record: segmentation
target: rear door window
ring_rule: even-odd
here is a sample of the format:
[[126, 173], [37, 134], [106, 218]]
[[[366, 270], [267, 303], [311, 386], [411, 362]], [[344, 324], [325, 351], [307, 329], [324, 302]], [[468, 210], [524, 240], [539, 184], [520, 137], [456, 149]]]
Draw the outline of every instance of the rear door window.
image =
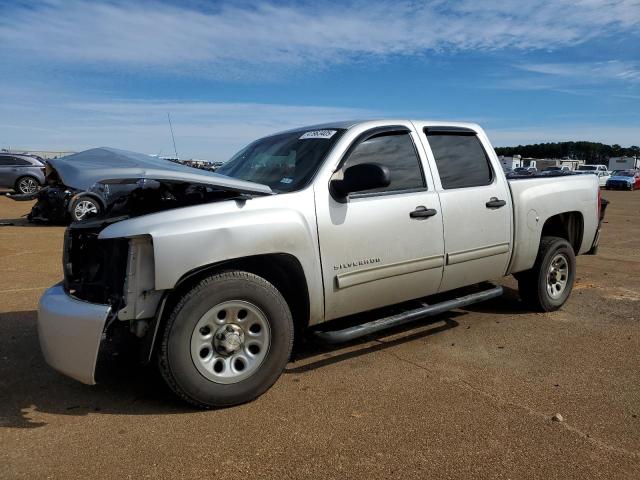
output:
[[478, 137], [473, 133], [447, 133], [435, 132], [431, 133], [427, 130], [426, 135], [435, 159], [442, 186], [445, 189], [465, 188], [488, 185], [493, 182], [493, 174], [489, 159]]

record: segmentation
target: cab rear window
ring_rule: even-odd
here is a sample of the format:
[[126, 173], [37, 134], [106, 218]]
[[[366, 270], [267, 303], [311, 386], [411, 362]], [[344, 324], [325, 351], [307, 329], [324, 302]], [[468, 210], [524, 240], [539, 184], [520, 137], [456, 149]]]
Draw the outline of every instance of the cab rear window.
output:
[[493, 173], [486, 153], [478, 137], [473, 133], [453, 133], [431, 132], [425, 132], [434, 157], [443, 189], [464, 188], [487, 185], [493, 181]]

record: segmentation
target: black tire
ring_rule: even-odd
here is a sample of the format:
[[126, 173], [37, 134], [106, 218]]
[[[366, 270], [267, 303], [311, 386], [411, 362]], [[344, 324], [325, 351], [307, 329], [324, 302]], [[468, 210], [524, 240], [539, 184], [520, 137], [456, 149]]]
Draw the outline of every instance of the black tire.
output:
[[[213, 275], [201, 281], [181, 298], [171, 312], [164, 329], [158, 354], [159, 371], [171, 390], [184, 400], [200, 408], [224, 407], [241, 404], [255, 399], [271, 387], [282, 373], [290, 357], [294, 336], [293, 320], [288, 304], [278, 290], [269, 282], [254, 274], [241, 271], [228, 271]], [[197, 368], [191, 355], [191, 340], [196, 326], [206, 313], [222, 302], [243, 301], [258, 307], [267, 319], [270, 331], [270, 343], [264, 360], [250, 376], [235, 383], [223, 384], [206, 378]]]
[[[576, 263], [573, 248], [564, 238], [547, 236], [542, 238], [534, 266], [531, 270], [517, 274], [519, 293], [521, 298], [532, 310], [547, 312], [557, 310], [565, 303], [571, 292], [575, 279]], [[556, 293], [557, 296], [552, 296], [548, 289], [553, 289], [555, 284], [550, 284], [550, 274], [551, 262], [558, 256], [564, 258], [567, 266], [566, 283], [561, 293]]]
[[15, 183], [14, 187], [15, 191], [21, 194], [31, 194], [35, 193], [39, 190], [41, 186], [37, 178], [30, 175], [26, 175], [18, 178]]
[[102, 209], [100, 202], [93, 197], [85, 195], [75, 198], [71, 204], [69, 211], [72, 221], [81, 221], [98, 215], [101, 213]]

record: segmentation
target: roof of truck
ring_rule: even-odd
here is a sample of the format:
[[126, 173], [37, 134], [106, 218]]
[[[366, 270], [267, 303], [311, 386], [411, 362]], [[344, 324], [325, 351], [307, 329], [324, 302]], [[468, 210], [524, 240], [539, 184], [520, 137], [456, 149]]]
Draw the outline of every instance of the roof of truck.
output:
[[329, 122], [325, 123], [298, 127], [275, 133], [280, 134], [292, 132], [303, 131], [329, 129], [349, 129], [358, 125], [368, 123], [378, 123], [383, 122], [391, 124], [398, 122], [422, 122], [444, 127], [457, 127], [475, 129], [479, 128], [476, 123], [452, 121], [436, 120], [399, 119], [395, 118], [384, 119], [383, 117], [379, 119], [372, 119], [348, 120]]

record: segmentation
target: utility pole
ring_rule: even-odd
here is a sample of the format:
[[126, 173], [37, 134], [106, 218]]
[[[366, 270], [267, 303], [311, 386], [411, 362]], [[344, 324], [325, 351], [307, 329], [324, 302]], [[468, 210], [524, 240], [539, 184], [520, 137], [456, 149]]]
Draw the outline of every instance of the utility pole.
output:
[[178, 157], [175, 141], [174, 134], [173, 130], [170, 115], [168, 111], [167, 113], [168, 119], [171, 133], [174, 149], [176, 159], [177, 161]]

